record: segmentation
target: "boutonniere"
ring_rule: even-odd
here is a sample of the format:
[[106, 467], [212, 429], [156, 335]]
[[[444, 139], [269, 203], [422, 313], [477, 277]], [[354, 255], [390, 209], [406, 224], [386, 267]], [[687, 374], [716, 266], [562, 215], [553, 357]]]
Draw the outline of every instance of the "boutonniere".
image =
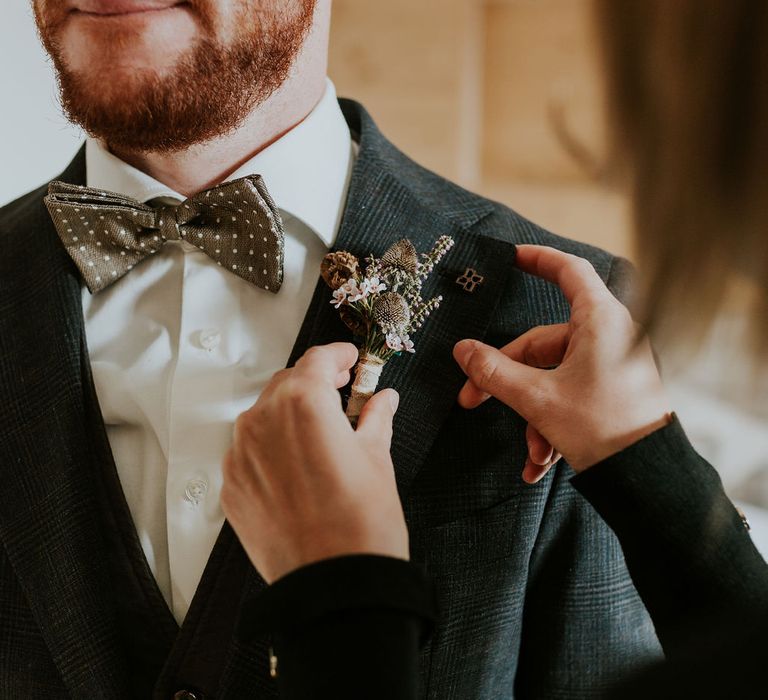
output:
[[380, 258], [368, 257], [363, 271], [356, 256], [346, 251], [333, 252], [326, 255], [321, 264], [321, 275], [333, 292], [332, 304], [338, 309], [342, 320], [352, 332], [354, 341], [359, 348], [359, 359], [355, 368], [351, 394], [345, 413], [354, 426], [364, 405], [374, 394], [384, 366], [392, 357], [415, 352], [412, 335], [421, 328], [428, 317], [440, 304], [442, 297], [438, 296], [425, 301], [422, 297], [422, 287], [439, 262], [455, 243], [451, 237], [442, 235], [429, 253], [418, 254], [410, 240], [404, 239], [391, 246]]

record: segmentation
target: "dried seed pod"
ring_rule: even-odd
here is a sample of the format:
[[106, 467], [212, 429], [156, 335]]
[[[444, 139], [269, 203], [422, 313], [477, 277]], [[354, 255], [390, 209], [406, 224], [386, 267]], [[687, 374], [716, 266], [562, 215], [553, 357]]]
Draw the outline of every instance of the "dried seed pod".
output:
[[344, 324], [351, 330], [354, 335], [365, 336], [367, 329], [367, 324], [356, 310], [348, 306], [341, 306], [339, 309], [341, 319]]
[[418, 267], [418, 259], [416, 250], [412, 243], [406, 239], [399, 241], [389, 248], [384, 254], [381, 259], [384, 266], [402, 270], [411, 275], [415, 275]]
[[384, 331], [394, 330], [398, 332], [404, 330], [410, 320], [411, 316], [409, 307], [403, 296], [395, 292], [385, 292], [378, 297], [373, 307], [373, 314], [376, 321]]
[[358, 272], [358, 261], [357, 257], [350, 253], [345, 251], [337, 251], [326, 254], [321, 263], [321, 275], [323, 279], [332, 290], [336, 290], [345, 284], [349, 279], [357, 276]]

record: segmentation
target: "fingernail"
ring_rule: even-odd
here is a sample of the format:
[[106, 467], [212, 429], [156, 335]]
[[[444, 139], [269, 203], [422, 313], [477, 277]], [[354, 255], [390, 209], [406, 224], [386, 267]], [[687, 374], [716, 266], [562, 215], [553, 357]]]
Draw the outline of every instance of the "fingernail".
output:
[[393, 413], [397, 411], [399, 405], [400, 399], [399, 393], [395, 390], [390, 390], [389, 394], [389, 398], [391, 406]]
[[476, 341], [469, 339], [465, 339], [457, 343], [454, 348], [454, 357], [459, 364], [463, 366], [475, 347]]

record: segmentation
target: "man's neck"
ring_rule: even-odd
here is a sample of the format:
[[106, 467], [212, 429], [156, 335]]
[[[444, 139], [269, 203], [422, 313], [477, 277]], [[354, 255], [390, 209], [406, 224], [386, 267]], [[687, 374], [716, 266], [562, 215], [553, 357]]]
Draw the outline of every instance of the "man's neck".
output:
[[189, 196], [223, 181], [227, 176], [262, 150], [280, 138], [304, 120], [322, 98], [326, 85], [324, 67], [322, 71], [296, 72], [264, 102], [252, 111], [235, 131], [217, 139], [193, 146], [182, 151], [168, 153], [136, 152], [110, 149], [118, 157], [184, 196]]

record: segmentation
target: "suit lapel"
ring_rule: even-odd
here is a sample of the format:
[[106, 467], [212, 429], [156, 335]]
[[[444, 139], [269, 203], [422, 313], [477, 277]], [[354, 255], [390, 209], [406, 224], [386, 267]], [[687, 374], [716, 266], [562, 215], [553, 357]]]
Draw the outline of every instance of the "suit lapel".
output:
[[[360, 137], [360, 150], [353, 174], [343, 221], [334, 249], [351, 251], [361, 260], [372, 254], [378, 256], [400, 239], [409, 238], [420, 252], [427, 252], [441, 235], [451, 235], [456, 243], [425, 286], [424, 298], [442, 294], [443, 302], [415, 337], [416, 353], [393, 358], [384, 369], [380, 386], [397, 388], [401, 398], [395, 422], [392, 452], [399, 490], [404, 494], [421, 466], [465, 378], [452, 357], [453, 346], [462, 338], [483, 338], [513, 269], [515, 245], [474, 233], [472, 228], [492, 210], [488, 203], [468, 195], [466, 201], [438, 207], [424, 200], [412, 188], [408, 173], [401, 172], [396, 159], [404, 161], [409, 168], [417, 167], [394, 150], [377, 129], [365, 111], [356, 103], [341, 101], [352, 130]], [[352, 338], [332, 304], [330, 290], [320, 281], [289, 363], [293, 364], [310, 346]], [[455, 282], [470, 266], [485, 278], [473, 293], [466, 291]]]

